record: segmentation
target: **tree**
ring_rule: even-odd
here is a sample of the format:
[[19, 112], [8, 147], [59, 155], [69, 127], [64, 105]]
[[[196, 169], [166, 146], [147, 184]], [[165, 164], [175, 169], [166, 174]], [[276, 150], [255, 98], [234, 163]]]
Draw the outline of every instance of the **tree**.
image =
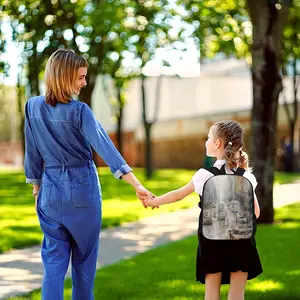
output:
[[278, 100], [282, 87], [281, 67], [283, 30], [288, 18], [289, 7], [288, 3], [277, 3], [277, 1], [258, 1], [248, 0], [249, 12], [253, 27], [252, 64], [253, 98], [252, 119], [252, 131], [251, 142], [254, 165], [254, 172], [259, 183], [256, 192], [261, 203], [261, 214], [260, 221], [264, 223], [272, 223], [274, 219], [273, 198], [273, 189], [274, 175], [277, 117]]
[[117, 145], [118, 149], [121, 154], [123, 153], [123, 137], [122, 139], [123, 131], [123, 112], [126, 102], [126, 92], [129, 83], [134, 76], [131, 74], [126, 74], [123, 67], [122, 62], [123, 58], [118, 55], [117, 61], [113, 61], [104, 63], [103, 73], [108, 75], [110, 80], [112, 80], [113, 84], [114, 91], [111, 93], [110, 89], [105, 87], [107, 84], [103, 78], [103, 85], [106, 90], [106, 96], [112, 109], [113, 115], [116, 120], [117, 128]]
[[[18, 66], [19, 72], [18, 70], [17, 87], [17, 99], [19, 118], [20, 122], [19, 126], [20, 140], [21, 140], [22, 152], [24, 155], [25, 151], [25, 140], [24, 131], [25, 115], [24, 111], [25, 103], [25, 88], [23, 84], [22, 85], [22, 81], [23, 69], [21, 64], [20, 66]], [[24, 157], [23, 155], [23, 159], [24, 161]], [[22, 164], [23, 166], [23, 162], [22, 160]]]
[[112, 110], [113, 116], [116, 121], [117, 127], [117, 142], [118, 150], [123, 154], [123, 111], [127, 101], [126, 96], [126, 91], [131, 80], [138, 76], [138, 70], [136, 70], [131, 66], [130, 68], [126, 62], [126, 61], [131, 54], [128, 50], [131, 46], [129, 41], [132, 33], [130, 29], [127, 28], [125, 18], [123, 27], [116, 28], [115, 32], [119, 38], [113, 39], [103, 63], [102, 73], [107, 75], [113, 83], [113, 90], [106, 88], [108, 85], [102, 76], [103, 86], [106, 91], [106, 96], [109, 100], [109, 104]]
[[[114, 53], [118, 55], [125, 51], [133, 53], [140, 69], [140, 71], [154, 54], [157, 46], [162, 47], [167, 44], [167, 30], [171, 28], [167, 21], [171, 15], [168, 1], [118, 0], [77, 0], [74, 6], [74, 0], [56, 1], [45, 1], [17, 0], [15, 1], [5, 1], [5, 10], [10, 17], [12, 26], [14, 30], [14, 39], [24, 45], [24, 60], [28, 71], [27, 75], [32, 95], [39, 94], [39, 80], [45, 66], [46, 60], [53, 51], [60, 47], [65, 47], [73, 49], [87, 59], [89, 63], [89, 69], [87, 78], [88, 84], [86, 88], [81, 91], [80, 98], [90, 106], [91, 98], [97, 76], [104, 72], [104, 65], [110, 53]], [[121, 146], [121, 138], [122, 114], [124, 103], [124, 86], [131, 75], [121, 76], [116, 76], [123, 67], [117, 59], [115, 66], [109, 70], [114, 78], [118, 93], [119, 108], [117, 113], [118, 125], [118, 139]], [[151, 165], [150, 129], [153, 123], [149, 123], [144, 117], [144, 123], [146, 127], [147, 145], [147, 169], [150, 170]], [[145, 101], [146, 93], [144, 93], [143, 101]], [[152, 171], [148, 171], [149, 177]]]
[[283, 29], [287, 21], [289, 6], [289, 1], [264, 0], [258, 1], [252, 0], [224, 1], [220, 0], [210, 1], [182, 1], [186, 6], [189, 13], [185, 19], [191, 23], [195, 23], [196, 28], [195, 33], [202, 57], [212, 57], [219, 52], [223, 53], [227, 56], [233, 56], [246, 59], [251, 69], [253, 85], [253, 97], [252, 118], [251, 155], [254, 167], [254, 172], [259, 183], [256, 192], [262, 208], [260, 221], [266, 223], [273, 222], [273, 189], [276, 131], [276, 124], [278, 101], [279, 94], [282, 88], [281, 67]]
[[[70, 1], [61, 2], [63, 1], [42, 1], [38, 0], [33, 2], [28, 0], [19, 0], [15, 1], [5, 1], [4, 9], [10, 20], [11, 25], [13, 29], [13, 39], [23, 47], [23, 63], [27, 68], [27, 78], [30, 89], [30, 95], [40, 95], [40, 76], [45, 66], [45, 62], [49, 55], [59, 47], [69, 47], [75, 50], [79, 50], [75, 41], [75, 34], [70, 40], [64, 36], [66, 32], [76, 21], [74, 6]], [[75, 11], [80, 15], [82, 11], [82, 5], [78, 4]]]
[[183, 18], [187, 24], [192, 24], [195, 29], [191, 34], [194, 37], [200, 52], [200, 59], [213, 58], [218, 53], [222, 53], [229, 57], [229, 56], [233, 56], [246, 59], [249, 64], [251, 63], [251, 55], [249, 46], [252, 42], [252, 38], [251, 25], [246, 7], [246, 4], [244, 0], [233, 1], [229, 0], [202, 1], [192, 0], [187, 1], [183, 0], [178, 3], [185, 6], [186, 13]]
[[[179, 15], [168, 6], [168, 1], [161, 1], [145, 2], [141, 0], [135, 0], [132, 7], [135, 20], [131, 25], [132, 31], [136, 33], [131, 40], [131, 46], [130, 48], [139, 62], [141, 83], [142, 120], [144, 126], [145, 140], [145, 154], [146, 178], [151, 178], [153, 173], [152, 149], [151, 144], [151, 130], [153, 125], [157, 120], [160, 97], [156, 97], [156, 101], [154, 115], [152, 118], [149, 117], [146, 84], [146, 76], [142, 72], [143, 69], [148, 61], [155, 57], [156, 50], [160, 47], [173, 47], [172, 42], [177, 39], [180, 39], [179, 36], [172, 36], [168, 33], [171, 28], [171, 22], [173, 15]], [[158, 90], [160, 90], [161, 78], [160, 76], [158, 83]]]
[[[61, 47], [73, 49], [79, 54], [84, 56], [89, 61], [89, 70], [87, 78], [88, 84], [86, 88], [82, 90], [80, 98], [89, 105], [91, 104], [91, 97], [97, 76], [101, 73], [103, 62], [107, 53], [110, 49], [112, 43], [119, 38], [123, 38], [122, 32], [123, 26], [123, 21], [128, 14], [126, 11], [126, 1], [116, 0], [100, 0], [96, 1], [86, 0], [77, 0], [75, 6], [72, 0], [60, 1], [43, 1], [18, 0], [14, 1], [6, 1], [5, 9], [11, 20], [12, 27], [14, 28], [14, 39], [24, 45], [24, 62], [27, 66], [28, 71], [27, 75], [32, 95], [39, 94], [39, 80], [45, 66], [45, 63], [48, 58], [56, 49]], [[117, 29], [121, 33], [120, 36], [116, 34]]]
[[[88, 1], [84, 10], [85, 14], [80, 20], [81, 27], [79, 34], [84, 37], [85, 41], [84, 42], [88, 50], [86, 54], [90, 64], [87, 78], [88, 82], [88, 86], [81, 91], [80, 99], [86, 101], [91, 98], [97, 76], [103, 72], [103, 64], [106, 58], [106, 55], [114, 49], [118, 39], [122, 40], [126, 40], [130, 37], [126, 33], [126, 25], [124, 22], [128, 16], [128, 6], [130, 6], [130, 0], [126, 1], [118, 0], [98, 0], [96, 1]], [[119, 47], [119, 51], [124, 50]], [[120, 44], [124, 45], [126, 43], [123, 42]]]

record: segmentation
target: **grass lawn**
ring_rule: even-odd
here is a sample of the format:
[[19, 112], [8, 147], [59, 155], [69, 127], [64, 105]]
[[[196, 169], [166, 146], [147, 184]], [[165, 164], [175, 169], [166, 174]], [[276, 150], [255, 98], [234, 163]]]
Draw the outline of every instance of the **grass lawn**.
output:
[[[112, 300], [180, 300], [204, 299], [204, 286], [195, 281], [195, 259], [197, 243], [196, 237], [191, 237], [180, 241], [166, 245], [139, 255], [135, 257], [101, 269], [97, 273], [95, 284], [95, 299]], [[246, 300], [300, 300], [300, 262], [299, 258], [300, 248], [299, 238], [300, 234], [300, 202], [286, 207], [281, 208], [276, 211], [276, 225], [259, 225], [256, 238], [264, 272], [257, 278], [248, 282], [245, 295]], [[41, 296], [38, 290], [27, 296], [8, 298], [12, 300], [38, 300]], [[71, 280], [67, 279], [65, 299], [71, 299]], [[228, 289], [228, 285], [222, 287], [222, 299], [225, 300]]]
[[[13, 248], [21, 248], [40, 243], [42, 238], [42, 234], [38, 222], [34, 207], [34, 199], [31, 194], [32, 190], [31, 185], [25, 183], [25, 178], [23, 172], [19, 170], [1, 170], [0, 175], [0, 246], [0, 253]], [[120, 225], [122, 223], [136, 220], [164, 212], [173, 211], [182, 208], [186, 208], [196, 204], [198, 200], [197, 194], [192, 195], [185, 200], [170, 206], [163, 206], [158, 209], [144, 209], [139, 200], [136, 198], [134, 189], [124, 181], [116, 180], [111, 173], [108, 168], [99, 168], [98, 170], [102, 187], [103, 205], [103, 213], [102, 228]], [[173, 189], [178, 188], [187, 183], [195, 172], [188, 170], [177, 170], [171, 169], [158, 171], [150, 181], [145, 182], [143, 169], [135, 169], [134, 173], [146, 187], [155, 194], [159, 195]]]
[[[40, 243], [42, 236], [34, 208], [34, 200], [31, 194], [31, 185], [26, 184], [23, 171], [6, 169], [0, 171], [0, 253], [13, 248], [21, 248]], [[103, 189], [102, 193], [103, 197], [103, 219], [102, 226], [103, 228], [120, 225], [122, 223], [136, 220], [164, 212], [172, 211], [193, 206], [198, 202], [198, 197], [195, 193], [183, 201], [170, 205], [163, 206], [159, 209], [151, 210], [150, 208], [144, 209], [136, 197], [133, 189], [126, 182], [117, 180], [113, 177], [108, 168], [99, 168], [100, 181]], [[143, 169], [134, 169], [136, 175], [146, 187], [155, 194], [159, 195], [173, 189], [179, 188], [190, 180], [195, 172], [192, 170], [184, 170], [166, 169], [157, 171], [154, 176], [150, 181], [145, 181]], [[300, 180], [300, 174], [294, 174], [276, 173], [275, 184], [285, 183]]]

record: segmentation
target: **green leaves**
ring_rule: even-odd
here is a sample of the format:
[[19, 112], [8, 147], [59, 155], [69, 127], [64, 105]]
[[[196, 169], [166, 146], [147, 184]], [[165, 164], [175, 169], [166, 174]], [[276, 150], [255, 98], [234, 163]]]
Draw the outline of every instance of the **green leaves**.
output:
[[284, 31], [284, 42], [283, 44], [284, 64], [288, 64], [291, 61], [295, 60], [300, 59], [300, 0], [294, 0], [289, 12], [289, 19]]
[[209, 0], [202, 1], [186, 0], [180, 2], [185, 8], [188, 13], [184, 18], [185, 22], [196, 25], [195, 26], [194, 36], [198, 39], [201, 57], [206, 57], [210, 58], [214, 57], [216, 53], [221, 52], [228, 56], [234, 55], [239, 58], [243, 57], [249, 60], [250, 56], [249, 46], [252, 42], [251, 31], [251, 26], [245, 6], [245, 1], [238, 0], [240, 1], [227, 0], [223, 1], [217, 0], [213, 1]]
[[[87, 0], [54, 0], [50, 1], [34, 0], [5, 1], [5, 13], [9, 18], [13, 31], [13, 39], [24, 48], [23, 54], [24, 64], [29, 66], [29, 78], [38, 76], [30, 73], [40, 74], [44, 68], [45, 62], [51, 53], [60, 47], [70, 48], [83, 55], [90, 63], [89, 74], [92, 79], [102, 72], [111, 74], [118, 77], [125, 74], [123, 63], [128, 57], [129, 52], [136, 63], [137, 68], [141, 69], [154, 54], [157, 47], [164, 47], [173, 41], [168, 32], [171, 27], [167, 20], [173, 16], [174, 12], [167, 1], [152, 0], [147, 1], [141, 0], [101, 0], [97, 1]], [[137, 70], [133, 72], [134, 76]]]

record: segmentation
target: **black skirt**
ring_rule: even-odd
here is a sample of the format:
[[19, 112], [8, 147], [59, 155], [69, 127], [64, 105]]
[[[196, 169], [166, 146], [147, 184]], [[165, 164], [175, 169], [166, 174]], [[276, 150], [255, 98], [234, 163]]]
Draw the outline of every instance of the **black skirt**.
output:
[[196, 279], [202, 283], [205, 283], [205, 275], [220, 272], [222, 273], [222, 279], [221, 284], [226, 284], [230, 283], [230, 272], [244, 271], [248, 273], [248, 280], [255, 278], [262, 273], [262, 267], [256, 247], [255, 240], [254, 238], [246, 240], [210, 240], [206, 238], [200, 233], [198, 233], [199, 244], [197, 253], [196, 272]]

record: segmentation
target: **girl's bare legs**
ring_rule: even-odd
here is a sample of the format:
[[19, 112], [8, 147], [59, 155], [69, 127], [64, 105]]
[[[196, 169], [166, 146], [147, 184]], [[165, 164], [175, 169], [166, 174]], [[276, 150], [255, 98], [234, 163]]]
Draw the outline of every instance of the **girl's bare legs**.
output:
[[245, 288], [247, 281], [248, 273], [247, 273], [239, 271], [238, 272], [234, 272], [230, 273], [230, 287], [228, 295], [228, 300], [244, 300], [244, 294]]
[[205, 279], [205, 300], [220, 300], [220, 293], [221, 277], [221, 273], [216, 273], [212, 274], [206, 274]]

